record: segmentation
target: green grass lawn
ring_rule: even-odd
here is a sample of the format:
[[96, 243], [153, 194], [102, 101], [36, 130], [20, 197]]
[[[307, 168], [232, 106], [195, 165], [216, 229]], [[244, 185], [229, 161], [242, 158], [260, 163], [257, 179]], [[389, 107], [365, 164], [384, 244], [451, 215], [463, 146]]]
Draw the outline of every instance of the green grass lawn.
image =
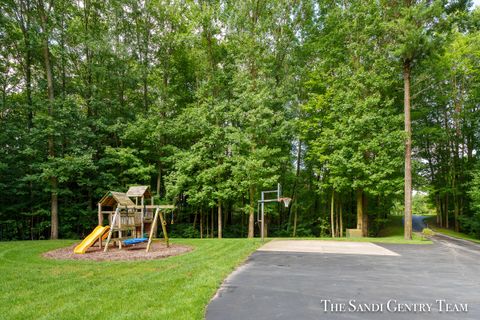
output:
[[469, 235], [451, 230], [452, 229], [441, 228], [436, 225], [436, 216], [432, 216], [426, 219], [426, 223], [427, 223], [429, 228], [436, 232], [460, 239], [468, 240], [473, 242], [480, 243], [480, 240], [473, 237]]
[[145, 261], [111, 262], [48, 260], [41, 257], [41, 253], [57, 248], [70, 245], [76, 241], [69, 240], [43, 241], [0, 242], [0, 318], [5, 319], [159, 319], [203, 319], [206, 306], [225, 277], [261, 244], [258, 240], [238, 239], [208, 239], [200, 240], [172, 239], [172, 242], [195, 246], [194, 251], [181, 255], [165, 259]]

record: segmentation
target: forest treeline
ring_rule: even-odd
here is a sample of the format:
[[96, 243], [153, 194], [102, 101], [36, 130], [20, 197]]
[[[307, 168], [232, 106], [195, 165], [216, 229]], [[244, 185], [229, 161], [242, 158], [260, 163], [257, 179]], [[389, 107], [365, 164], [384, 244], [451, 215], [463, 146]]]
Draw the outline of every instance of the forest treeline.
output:
[[268, 236], [343, 236], [346, 228], [362, 228], [365, 235], [375, 235], [391, 213], [411, 207], [410, 188], [426, 192], [439, 224], [480, 237], [480, 37], [480, 9], [471, 9], [471, 1], [383, 1], [247, 0], [243, 1], [89, 0], [3, 0], [0, 5], [0, 240], [18, 239], [75, 238], [88, 234], [97, 221], [96, 203], [107, 190], [125, 191], [129, 185], [148, 184], [159, 202], [175, 202], [179, 207], [169, 226], [172, 235], [187, 237], [252, 237], [260, 232], [256, 223], [257, 205], [261, 190], [272, 190], [281, 182], [284, 196], [294, 198], [289, 208], [275, 204], [266, 205]]

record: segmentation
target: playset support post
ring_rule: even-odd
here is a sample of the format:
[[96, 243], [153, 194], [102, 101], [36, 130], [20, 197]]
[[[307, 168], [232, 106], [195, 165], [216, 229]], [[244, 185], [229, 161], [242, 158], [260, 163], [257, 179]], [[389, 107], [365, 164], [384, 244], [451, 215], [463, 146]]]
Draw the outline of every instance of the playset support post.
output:
[[[158, 220], [160, 220], [165, 241], [167, 248], [169, 247], [169, 240], [168, 235], [166, 229], [166, 222], [164, 218], [163, 213], [160, 207], [157, 207], [152, 224], [152, 226], [150, 232], [149, 239], [147, 245], [146, 252], [149, 252], [154, 235], [154, 230], [156, 230], [157, 226]], [[172, 210], [174, 206], [169, 206], [167, 207], [171, 207]]]
[[[99, 226], [103, 226], [103, 220], [102, 207], [101, 203], [98, 203], [98, 224]], [[98, 241], [100, 250], [102, 247], [102, 238], [100, 237]]]

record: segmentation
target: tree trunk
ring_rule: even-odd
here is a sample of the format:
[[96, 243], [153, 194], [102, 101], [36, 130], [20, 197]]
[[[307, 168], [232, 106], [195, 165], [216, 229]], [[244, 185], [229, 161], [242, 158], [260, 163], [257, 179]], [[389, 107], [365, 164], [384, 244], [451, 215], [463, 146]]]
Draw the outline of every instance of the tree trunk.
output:
[[[31, 90], [32, 86], [31, 76], [32, 72], [32, 60], [31, 53], [32, 51], [30, 37], [29, 35], [30, 31], [30, 1], [27, 0], [27, 13], [26, 24], [25, 28], [22, 28], [24, 36], [24, 42], [26, 50], [25, 72], [26, 90], [27, 101], [28, 109], [28, 116], [27, 129], [30, 134], [33, 127], [33, 106]], [[29, 205], [31, 217], [31, 240], [34, 240], [34, 236], [33, 232], [34, 224], [33, 206], [34, 202], [33, 187], [33, 183], [31, 180], [29, 183]], [[29, 174], [31, 174], [31, 170], [29, 167]]]
[[[298, 140], [298, 144], [296, 160], [296, 171], [293, 189], [291, 199], [292, 197], [292, 202], [295, 202], [297, 198], [297, 189], [300, 172], [301, 158], [302, 142], [299, 138]], [[292, 204], [288, 209], [287, 233], [291, 232], [290, 231], [291, 218], [293, 206]], [[297, 210], [296, 206], [294, 210]]]
[[210, 233], [211, 231], [211, 238], [215, 237], [214, 236], [214, 207], [212, 207], [211, 210], [211, 217], [210, 222], [211, 228]]
[[364, 192], [363, 195], [363, 204], [362, 202], [363, 208], [363, 216], [362, 233], [364, 237], [368, 237], [368, 199], [366, 194]]
[[[48, 18], [45, 11], [43, 0], [38, 0], [38, 8], [42, 32], [42, 52], [44, 61], [44, 65], [47, 83], [48, 105], [48, 113], [51, 119], [53, 119], [54, 113], [54, 95], [53, 76], [49, 50], [48, 35]], [[51, 193], [51, 239], [58, 239], [58, 180], [56, 176], [50, 177]], [[48, 138], [48, 155], [52, 160], [55, 156], [54, 137], [51, 133]]]
[[334, 197], [335, 193], [333, 189], [332, 188], [331, 201], [330, 215], [331, 227], [331, 235], [333, 239], [335, 236], [335, 229], [334, 212], [334, 202], [335, 204]]
[[206, 232], [206, 237], [208, 238], [210, 234], [209, 231], [209, 219], [208, 210], [205, 216]]
[[340, 217], [339, 216], [340, 222], [340, 237], [343, 237], [343, 214], [342, 210], [343, 212], [342, 202], [340, 201], [339, 203]]
[[446, 193], [445, 198], [445, 226], [448, 230], [449, 226], [449, 200], [448, 193]]
[[297, 224], [298, 212], [298, 207], [296, 204], [295, 208], [294, 219], [293, 228], [292, 237], [296, 237]]
[[443, 215], [444, 209], [444, 204], [443, 200], [439, 195], [439, 201], [440, 217], [440, 221], [439, 226], [442, 227], [443, 227], [443, 221], [444, 213]]
[[[245, 230], [244, 226], [245, 222], [244, 219], [245, 221], [245, 216], [242, 212], [241, 217], [241, 232], [240, 237], [242, 237], [243, 239], [244, 234], [244, 230]], [[245, 207], [245, 201], [243, 196], [242, 199], [242, 207]], [[248, 226], [247, 228], [247, 238], [248, 236]]]
[[255, 188], [254, 186], [250, 186], [249, 194], [250, 198], [249, 218], [248, 231], [248, 238], [253, 238], [254, 236], [254, 214], [255, 200], [254, 195], [255, 197]]
[[265, 221], [264, 226], [264, 238], [268, 238], [268, 221], [269, 223], [268, 217], [266, 214], [264, 217]]
[[437, 192], [435, 195], [435, 201], [436, 217], [436, 221], [437, 225], [440, 225], [441, 215], [440, 207], [439, 202], [439, 196]]
[[203, 239], [203, 210], [201, 210], [200, 213], [200, 238]]
[[454, 199], [454, 227], [456, 232], [459, 232], [459, 223], [458, 219], [459, 215], [459, 211], [458, 196], [455, 196]]
[[197, 211], [194, 216], [193, 227], [194, 231], [195, 230], [197, 221], [198, 213]]
[[218, 218], [218, 226], [217, 230], [218, 238], [221, 239], [222, 237], [222, 204], [220, 200], [218, 202], [218, 210], [217, 214]]
[[339, 203], [338, 198], [335, 207], [335, 216], [336, 214], [335, 223], [335, 233], [336, 237], [338, 237], [340, 236], [339, 225]]
[[453, 158], [453, 165], [451, 166], [452, 174], [452, 191], [453, 195], [454, 215], [454, 229], [457, 233], [458, 231], [458, 206], [457, 183], [456, 178], [457, 172], [456, 174], [457, 159], [456, 161], [457, 156], [456, 154]]
[[58, 187], [58, 181], [56, 177], [52, 177], [51, 180], [51, 185], [52, 189], [51, 196], [51, 240], [58, 239], [58, 227], [59, 229], [58, 222], [58, 195], [57, 191]]
[[410, 112], [411, 107], [410, 102], [410, 88], [411, 66], [410, 60], [406, 59], [403, 64], [404, 90], [404, 101], [405, 131], [406, 135], [405, 146], [405, 160], [404, 197], [405, 195], [404, 203], [405, 207], [404, 220], [404, 237], [407, 241], [412, 239], [412, 188], [411, 165], [411, 156], [412, 136]]
[[[456, 131], [454, 142], [454, 158], [453, 156], [454, 164], [452, 167], [453, 171], [452, 179], [454, 185], [453, 189], [454, 203], [454, 227], [456, 232], [459, 232], [459, 221], [458, 221], [460, 209], [460, 204], [459, 204], [461, 196], [459, 190], [461, 187], [462, 181], [463, 164], [463, 160], [460, 159], [460, 154], [463, 158], [464, 154], [463, 139], [461, 123], [462, 111], [462, 105], [461, 96], [458, 92], [463, 92], [463, 86], [461, 80], [459, 85], [457, 85], [456, 77], [453, 77], [454, 93], [455, 91], [454, 99], [455, 109], [454, 120]], [[460, 148], [460, 144], [463, 146]]]
[[459, 216], [462, 216], [463, 214], [464, 201], [464, 197], [462, 196], [460, 196], [459, 205], [458, 203], [459, 207]]
[[357, 229], [362, 230], [362, 236], [363, 234], [363, 225], [364, 221], [363, 214], [363, 192], [361, 189], [357, 189], [356, 193], [357, 213]]

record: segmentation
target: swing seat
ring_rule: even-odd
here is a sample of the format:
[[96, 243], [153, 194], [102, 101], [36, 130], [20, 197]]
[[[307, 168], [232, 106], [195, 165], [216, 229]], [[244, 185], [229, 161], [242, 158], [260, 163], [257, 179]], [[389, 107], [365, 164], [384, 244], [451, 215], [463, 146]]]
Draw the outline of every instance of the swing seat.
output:
[[126, 245], [130, 245], [146, 242], [148, 241], [148, 238], [135, 238], [131, 239], [128, 239], [122, 242]]

